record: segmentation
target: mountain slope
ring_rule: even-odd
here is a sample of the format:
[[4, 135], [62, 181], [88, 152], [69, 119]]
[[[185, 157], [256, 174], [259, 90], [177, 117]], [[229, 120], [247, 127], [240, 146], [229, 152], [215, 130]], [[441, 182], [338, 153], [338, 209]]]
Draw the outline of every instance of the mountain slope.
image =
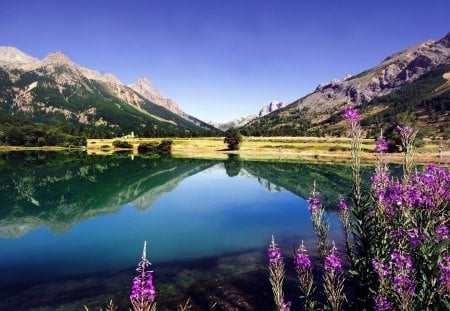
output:
[[450, 64], [450, 33], [440, 40], [425, 42], [406, 49], [387, 58], [377, 66], [352, 77], [347, 77], [342, 80], [333, 80], [328, 83], [319, 85], [315, 91], [287, 106], [265, 117], [253, 121], [243, 127], [243, 132], [249, 135], [320, 135], [333, 132], [327, 126], [330, 120], [330, 116], [340, 113], [345, 107], [365, 105], [378, 97], [386, 95], [398, 90], [404, 86], [415, 81], [426, 73], [434, 70], [440, 66]]
[[144, 77], [137, 80], [133, 83], [127, 86], [140, 94], [146, 99], [153, 103], [165, 108], [170, 111], [179, 116], [205, 129], [213, 131], [217, 131], [217, 128], [190, 115], [185, 112], [172, 100], [162, 95], [151, 83], [146, 77]]
[[41, 61], [37, 60], [14, 48], [8, 47], [0, 47], [0, 113], [20, 119], [48, 125], [64, 126], [69, 125], [91, 127], [116, 135], [121, 135], [134, 131], [137, 135], [154, 136], [179, 135], [191, 135], [208, 134], [208, 130], [148, 100], [143, 96], [120, 82], [117, 78], [109, 74], [103, 75], [95, 71], [78, 66], [62, 53], [51, 53]]

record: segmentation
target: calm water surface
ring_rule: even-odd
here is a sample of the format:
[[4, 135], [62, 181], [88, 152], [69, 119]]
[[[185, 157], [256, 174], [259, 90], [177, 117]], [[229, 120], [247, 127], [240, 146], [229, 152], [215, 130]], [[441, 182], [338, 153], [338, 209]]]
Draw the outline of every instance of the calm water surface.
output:
[[[334, 205], [339, 194], [346, 195], [350, 190], [349, 167], [342, 165], [311, 164], [272, 162], [244, 162], [234, 158], [223, 162], [182, 159], [157, 159], [123, 156], [99, 157], [79, 153], [0, 153], [0, 310], [81, 310], [85, 304], [94, 309], [112, 298], [127, 311], [127, 298], [135, 267], [140, 258], [144, 239], [148, 244], [148, 256], [153, 265], [155, 286], [158, 292], [159, 310], [174, 310], [176, 304], [188, 297], [193, 298], [195, 310], [208, 310], [211, 303], [217, 302], [216, 310], [272, 310], [271, 292], [266, 270], [266, 251], [272, 233], [287, 256], [302, 239], [311, 253], [315, 255], [314, 236], [305, 200], [315, 179], [327, 205]], [[330, 211], [328, 215], [331, 226], [330, 238], [340, 242], [341, 238], [336, 215]], [[293, 282], [287, 278], [287, 292], [292, 294], [292, 299], [298, 296]]]

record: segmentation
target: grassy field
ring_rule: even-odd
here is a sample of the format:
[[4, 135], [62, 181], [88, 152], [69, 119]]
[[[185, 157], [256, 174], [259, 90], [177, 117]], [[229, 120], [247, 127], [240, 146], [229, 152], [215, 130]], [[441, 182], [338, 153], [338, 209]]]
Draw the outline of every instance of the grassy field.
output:
[[[226, 159], [229, 154], [239, 154], [242, 159], [249, 159], [271, 160], [275, 159], [296, 160], [339, 161], [348, 161], [350, 158], [350, 144], [348, 138], [328, 138], [306, 137], [246, 137], [238, 151], [231, 151], [227, 150], [222, 137], [214, 138], [174, 138], [172, 152], [173, 156], [178, 157], [213, 159]], [[416, 158], [418, 162], [427, 162], [436, 161], [438, 155], [439, 143], [434, 141], [426, 141], [425, 145], [417, 150]], [[89, 153], [102, 154], [109, 154], [115, 150], [112, 144], [114, 139], [89, 139], [87, 142], [87, 149]], [[374, 159], [374, 151], [375, 141], [372, 139], [364, 139], [362, 145], [363, 159], [369, 161]], [[137, 146], [141, 143], [156, 142], [160, 142], [161, 138], [132, 138], [128, 139], [122, 139], [133, 145], [134, 152], [137, 152]], [[446, 163], [450, 162], [449, 143], [447, 140], [444, 145], [444, 160]], [[402, 154], [389, 154], [388, 159], [392, 162], [402, 162]]]

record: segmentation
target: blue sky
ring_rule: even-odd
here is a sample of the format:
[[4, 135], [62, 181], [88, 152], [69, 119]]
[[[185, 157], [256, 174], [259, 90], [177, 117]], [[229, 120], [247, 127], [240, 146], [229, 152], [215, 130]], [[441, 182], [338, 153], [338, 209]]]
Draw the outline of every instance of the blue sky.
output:
[[199, 118], [223, 121], [254, 113], [271, 100], [293, 101], [312, 91], [319, 83], [350, 74], [356, 74], [377, 64], [389, 55], [417, 43], [430, 39], [439, 39], [450, 31], [450, 1], [382, 0], [374, 1], [352, 0], [309, 1], [291, 0], [163, 0], [159, 1], [147, 0], [110, 1], [88, 0], [67, 1], [57, 0], [16, 0], [12, 1], [0, 0], [0, 45], [12, 45], [35, 57], [42, 58], [49, 52], [60, 50], [80, 65], [116, 75], [121, 81], [127, 84], [142, 76], [147, 76], [162, 93], [173, 99], [187, 112]]

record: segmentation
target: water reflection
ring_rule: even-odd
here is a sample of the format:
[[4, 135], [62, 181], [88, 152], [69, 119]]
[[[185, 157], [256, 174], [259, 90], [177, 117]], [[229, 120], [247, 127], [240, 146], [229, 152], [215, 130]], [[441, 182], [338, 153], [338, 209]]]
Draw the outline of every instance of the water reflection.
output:
[[[191, 296], [195, 300], [196, 310], [208, 310], [209, 296], [221, 302], [224, 309], [271, 310], [270, 288], [265, 281], [265, 251], [271, 234], [275, 234], [286, 255], [302, 238], [314, 255], [314, 236], [304, 198], [310, 190], [315, 179], [319, 190], [331, 207], [339, 194], [346, 194], [350, 188], [349, 169], [346, 165], [324, 165], [275, 162], [252, 162], [233, 157], [224, 162], [178, 159], [131, 158], [127, 155], [106, 156], [88, 156], [82, 153], [2, 153], [0, 157], [0, 234], [0, 275], [0, 309], [79, 310], [85, 304], [93, 306], [112, 297], [126, 308], [129, 283], [144, 239], [149, 243], [149, 256], [154, 265], [156, 282], [160, 297], [164, 297], [159, 310], [172, 309], [179, 300]], [[339, 240], [340, 233], [336, 217], [330, 214], [331, 238]]]

